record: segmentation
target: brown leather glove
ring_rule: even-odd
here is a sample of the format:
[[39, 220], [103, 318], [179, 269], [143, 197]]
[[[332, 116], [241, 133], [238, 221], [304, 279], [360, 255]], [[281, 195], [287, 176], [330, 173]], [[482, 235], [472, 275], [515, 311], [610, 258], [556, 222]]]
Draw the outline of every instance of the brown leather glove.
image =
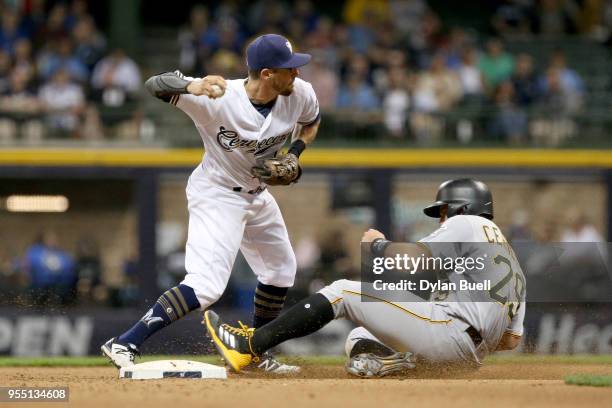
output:
[[302, 171], [298, 162], [298, 158], [295, 154], [289, 153], [287, 154], [281, 154], [276, 157], [264, 160], [262, 164], [251, 169], [251, 174], [262, 182], [263, 182], [269, 185], [288, 185], [297, 182], [301, 175]]

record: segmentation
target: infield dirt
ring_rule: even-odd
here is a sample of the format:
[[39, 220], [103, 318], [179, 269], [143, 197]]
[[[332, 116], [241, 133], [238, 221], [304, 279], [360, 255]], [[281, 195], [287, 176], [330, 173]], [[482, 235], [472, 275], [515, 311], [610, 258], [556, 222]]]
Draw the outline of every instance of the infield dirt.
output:
[[273, 377], [249, 374], [243, 375], [232, 375], [226, 380], [194, 380], [178, 379], [139, 381], [118, 379], [118, 370], [108, 367], [0, 367], [0, 386], [34, 387], [68, 386], [70, 390], [70, 404], [58, 403], [15, 404], [1, 403], [2, 407], [22, 407], [26, 406], [45, 407], [131, 407], [162, 408], [211, 407], [258, 408], [288, 407], [292, 408], [313, 407], [335, 407], [368, 408], [446, 406], [459, 407], [485, 406], [490, 407], [595, 407], [612, 406], [612, 388], [577, 387], [564, 384], [563, 379], [567, 374], [611, 374], [611, 366], [607, 364], [535, 364], [505, 363], [485, 366], [476, 372], [443, 378], [436, 373], [415, 373], [406, 378], [364, 380], [349, 377], [340, 366], [305, 365], [302, 374], [292, 377]]

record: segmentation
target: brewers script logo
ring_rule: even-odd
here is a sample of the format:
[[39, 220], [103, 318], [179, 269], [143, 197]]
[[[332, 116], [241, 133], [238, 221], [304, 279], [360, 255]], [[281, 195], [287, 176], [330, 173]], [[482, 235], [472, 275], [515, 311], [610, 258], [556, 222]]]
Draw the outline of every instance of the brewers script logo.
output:
[[220, 125], [220, 129], [217, 135], [217, 140], [220, 146], [226, 151], [230, 152], [237, 148], [239, 149], [243, 149], [248, 153], [252, 153], [256, 156], [260, 155], [266, 152], [275, 145], [284, 143], [291, 132], [282, 135], [270, 137], [259, 141], [255, 140], [242, 139], [236, 131], [228, 130], [224, 127]]

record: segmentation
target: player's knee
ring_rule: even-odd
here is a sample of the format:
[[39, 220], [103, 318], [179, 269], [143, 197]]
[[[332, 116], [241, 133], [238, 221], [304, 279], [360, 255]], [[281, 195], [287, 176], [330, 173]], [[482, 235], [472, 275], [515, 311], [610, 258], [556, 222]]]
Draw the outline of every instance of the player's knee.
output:
[[294, 283], [296, 274], [297, 266], [297, 262], [295, 257], [291, 251], [291, 254], [286, 257], [282, 266], [283, 267], [277, 267], [275, 272], [274, 272], [267, 278], [265, 282], [261, 279], [262, 283], [263, 283], [279, 287], [292, 287]]
[[348, 280], [348, 279], [337, 280], [327, 286], [335, 292], [342, 294], [344, 290], [345, 291], [360, 293], [361, 289], [360, 282]]

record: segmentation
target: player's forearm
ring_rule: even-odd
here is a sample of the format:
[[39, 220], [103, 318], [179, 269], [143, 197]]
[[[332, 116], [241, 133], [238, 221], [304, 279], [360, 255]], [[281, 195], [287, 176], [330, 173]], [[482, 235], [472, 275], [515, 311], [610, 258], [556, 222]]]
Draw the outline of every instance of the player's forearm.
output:
[[320, 118], [313, 123], [303, 126], [298, 137], [298, 139], [302, 140], [306, 146], [311, 144], [315, 139], [317, 135], [320, 123]]
[[191, 81], [186, 80], [174, 72], [166, 72], [149, 78], [145, 83], [145, 88], [154, 96], [160, 99], [165, 99], [178, 94], [184, 94], [188, 93], [187, 88]]
[[303, 126], [298, 137], [291, 145], [287, 153], [293, 154], [299, 158], [301, 154], [306, 148], [308, 144], [312, 143], [316, 137], [320, 121], [318, 118], [314, 123]]

